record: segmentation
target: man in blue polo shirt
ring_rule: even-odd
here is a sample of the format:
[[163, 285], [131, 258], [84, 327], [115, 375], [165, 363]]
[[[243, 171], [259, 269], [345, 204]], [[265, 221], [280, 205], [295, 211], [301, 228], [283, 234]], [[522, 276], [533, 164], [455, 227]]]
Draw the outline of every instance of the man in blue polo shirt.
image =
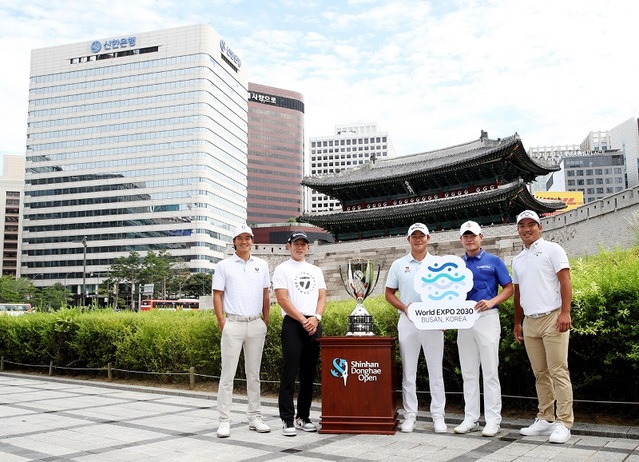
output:
[[[476, 301], [474, 309], [480, 312], [480, 316], [471, 328], [458, 330], [457, 342], [463, 381], [463, 390], [465, 405], [465, 416], [463, 422], [454, 429], [455, 433], [463, 434], [478, 430], [480, 413], [480, 389], [479, 378], [481, 369], [483, 378], [485, 426], [482, 432], [482, 436], [493, 437], [499, 432], [501, 420], [501, 391], [498, 373], [500, 333], [501, 331], [498, 306], [513, 294], [513, 284], [505, 263], [498, 257], [481, 248], [483, 237], [479, 224], [470, 220], [460, 227], [460, 241], [466, 252], [463, 257], [467, 267], [473, 274], [473, 289], [467, 293], [467, 300]], [[500, 285], [503, 290], [498, 293]]]

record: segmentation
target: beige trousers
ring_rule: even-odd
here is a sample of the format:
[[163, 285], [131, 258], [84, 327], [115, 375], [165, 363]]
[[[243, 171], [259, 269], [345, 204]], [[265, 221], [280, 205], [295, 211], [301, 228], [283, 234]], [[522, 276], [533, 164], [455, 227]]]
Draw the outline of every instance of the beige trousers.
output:
[[536, 318], [526, 317], [523, 323], [524, 342], [536, 381], [536, 387], [538, 399], [538, 418], [553, 422], [560, 422], [570, 429], [574, 423], [573, 404], [573, 392], [568, 367], [569, 331], [560, 334], [555, 324], [561, 310], [556, 310], [547, 316]]

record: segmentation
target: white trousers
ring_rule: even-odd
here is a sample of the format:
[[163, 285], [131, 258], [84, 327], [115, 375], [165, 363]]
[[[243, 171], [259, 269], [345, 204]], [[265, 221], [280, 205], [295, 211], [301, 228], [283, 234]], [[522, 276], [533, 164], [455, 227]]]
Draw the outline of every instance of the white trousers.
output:
[[465, 404], [465, 420], [475, 422], [479, 420], [480, 414], [480, 365], [483, 378], [485, 424], [500, 424], [502, 407], [500, 382], [498, 373], [500, 333], [501, 332], [499, 314], [497, 309], [483, 311], [471, 329], [458, 329], [457, 341], [463, 382], [463, 392]]
[[409, 415], [417, 416], [418, 410], [418, 400], [416, 390], [416, 380], [418, 361], [421, 349], [423, 349], [429, 377], [429, 386], [431, 398], [430, 411], [432, 418], [444, 417], [444, 412], [446, 397], [443, 376], [443, 365], [444, 335], [442, 330], [420, 330], [402, 313], [399, 318], [398, 329], [400, 352], [402, 363], [402, 394], [405, 419]]
[[247, 383], [247, 390], [248, 408], [247, 415], [249, 422], [260, 416], [260, 371], [262, 354], [267, 328], [265, 323], [261, 318], [248, 322], [233, 321], [227, 318], [221, 336], [221, 359], [222, 365], [217, 400], [217, 407], [220, 422], [230, 421], [230, 413], [232, 401], [234, 380], [241, 351], [244, 350], [245, 368]]

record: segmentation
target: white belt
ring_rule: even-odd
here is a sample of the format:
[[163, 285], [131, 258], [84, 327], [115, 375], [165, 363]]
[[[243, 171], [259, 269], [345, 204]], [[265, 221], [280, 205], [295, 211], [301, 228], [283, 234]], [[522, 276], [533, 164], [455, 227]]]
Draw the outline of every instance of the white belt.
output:
[[541, 313], [537, 313], [528, 315], [525, 315], [526, 317], [531, 318], [537, 318], [544, 317], [553, 313], [559, 309], [560, 308]]
[[241, 316], [229, 314], [226, 314], [226, 319], [229, 320], [239, 322], [249, 322], [254, 321], [258, 319], [260, 319], [261, 315], [253, 316]]

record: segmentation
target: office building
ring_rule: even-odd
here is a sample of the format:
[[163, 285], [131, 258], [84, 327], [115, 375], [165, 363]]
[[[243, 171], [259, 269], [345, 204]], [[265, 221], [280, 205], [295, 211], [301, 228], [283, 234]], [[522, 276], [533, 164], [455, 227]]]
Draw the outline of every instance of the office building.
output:
[[610, 135], [610, 131], [590, 131], [586, 138], [582, 142], [579, 149], [583, 152], [603, 152], [608, 150], [611, 146]]
[[610, 130], [610, 140], [611, 148], [618, 150], [624, 157], [624, 162], [626, 169], [626, 188], [632, 188], [639, 185], [639, 119], [633, 117], [616, 126]]
[[22, 223], [24, 188], [25, 156], [9, 155], [3, 155], [3, 174], [0, 178], [0, 202], [3, 206], [0, 210], [0, 219], [3, 224], [3, 230], [0, 234], [0, 246], [2, 250], [2, 259], [0, 263], [0, 275], [16, 278], [18, 274], [21, 244], [20, 238]]
[[[369, 123], [365, 124], [358, 124], [336, 125], [335, 134], [331, 136], [310, 138], [310, 161], [308, 174], [315, 176], [331, 175], [353, 167], [360, 166], [371, 161], [390, 159], [395, 158], [396, 154], [388, 133], [378, 130], [377, 124]], [[338, 209], [342, 207], [339, 201], [318, 192], [307, 189], [308, 202], [307, 207], [312, 213]]]
[[584, 203], [592, 202], [621, 191], [625, 189], [624, 166], [623, 155], [616, 151], [609, 151], [603, 154], [565, 158], [560, 163], [561, 171], [554, 173], [553, 177], [557, 180], [547, 189], [552, 192], [571, 191], [579, 191], [583, 193], [583, 199]]
[[249, 224], [286, 223], [289, 219], [298, 217], [303, 211], [303, 190], [301, 184], [304, 172], [304, 104], [303, 95], [296, 92], [253, 83], [249, 83], [248, 104], [248, 186], [247, 219]]
[[104, 279], [114, 258], [128, 256], [133, 250], [143, 256], [148, 252], [166, 250], [186, 263], [192, 272], [212, 272], [232, 239], [232, 229], [246, 219], [247, 169], [247, 76], [241, 59], [210, 25], [196, 25], [151, 32], [103, 37], [72, 44], [33, 50], [31, 60], [21, 275], [32, 278], [38, 287], [62, 281], [74, 291], [86, 281], [88, 292]]

